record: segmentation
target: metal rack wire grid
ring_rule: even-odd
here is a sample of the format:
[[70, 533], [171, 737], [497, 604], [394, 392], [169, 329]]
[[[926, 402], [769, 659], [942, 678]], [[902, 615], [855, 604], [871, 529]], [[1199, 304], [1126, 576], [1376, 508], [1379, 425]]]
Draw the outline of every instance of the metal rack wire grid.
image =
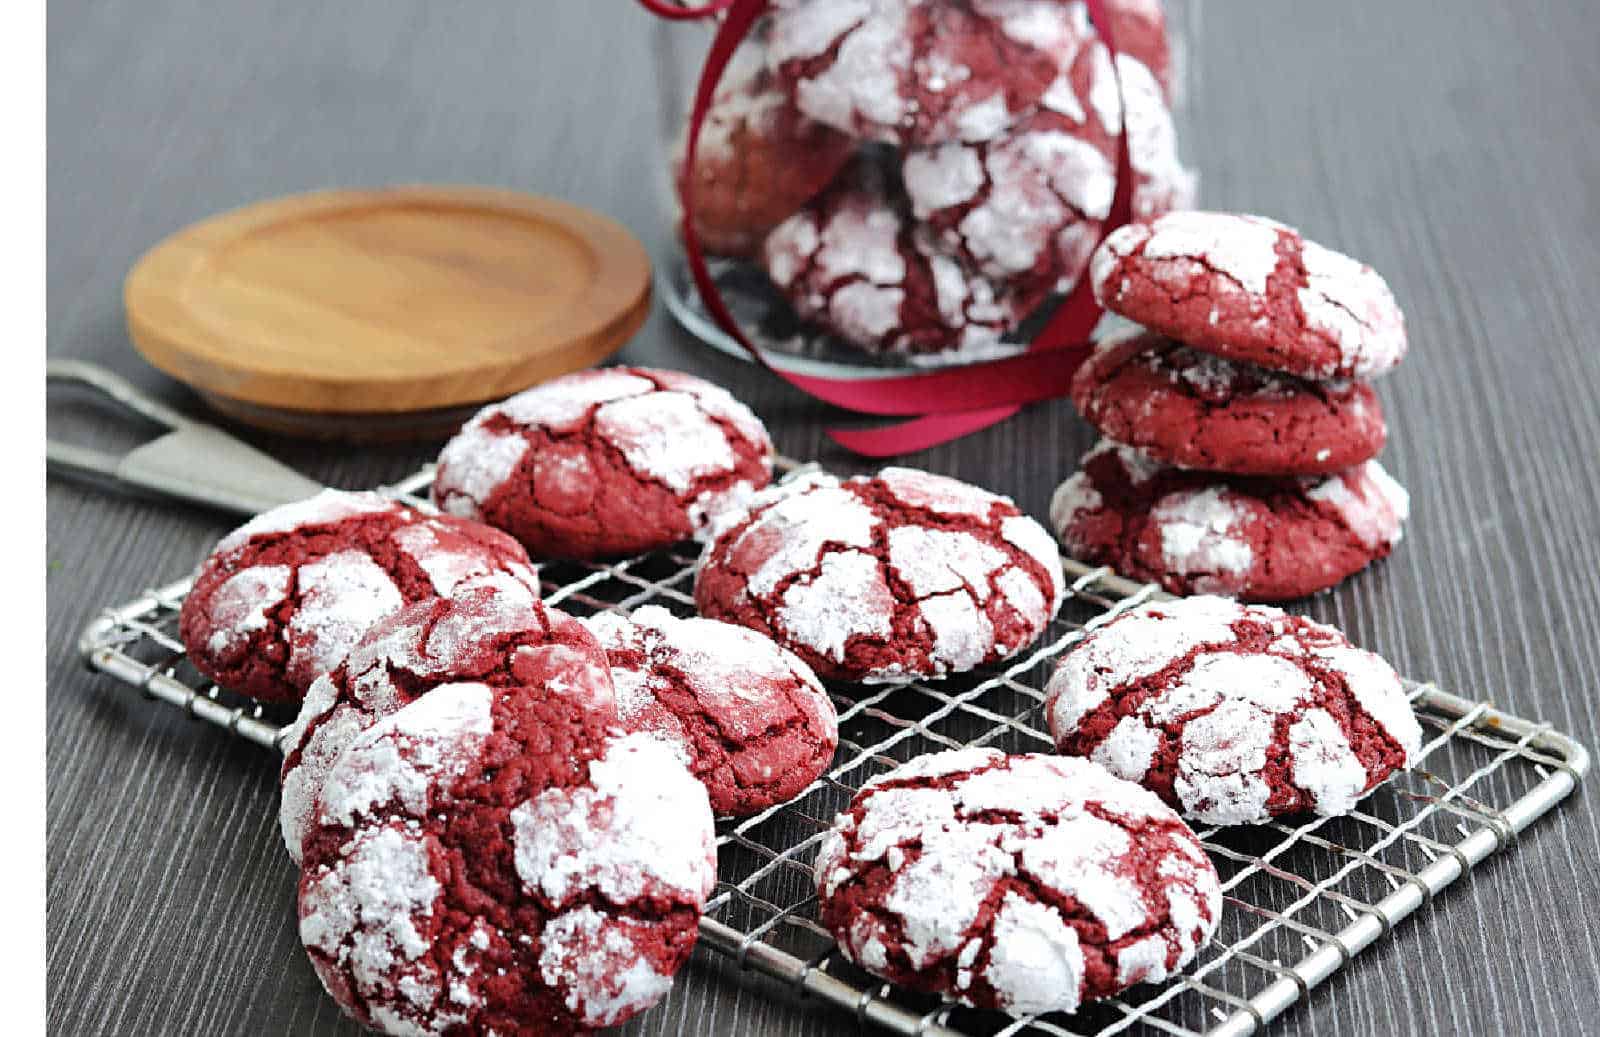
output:
[[[840, 715], [840, 745], [832, 768], [796, 800], [748, 819], [718, 821], [719, 883], [701, 924], [701, 945], [896, 1034], [907, 1036], [1154, 1033], [1235, 1037], [1258, 1031], [1486, 857], [1513, 845], [1517, 834], [1571, 793], [1588, 769], [1587, 750], [1560, 732], [1423, 684], [1406, 683], [1427, 737], [1420, 766], [1380, 787], [1346, 817], [1302, 819], [1255, 827], [1198, 830], [1221, 875], [1226, 904], [1220, 929], [1187, 972], [1162, 984], [1141, 986], [1070, 1016], [1008, 1017], [895, 990], [849, 964], [817, 921], [811, 863], [822, 833], [866, 780], [919, 754], [977, 744], [1014, 752], [1051, 750], [1042, 722], [1043, 686], [1053, 661], [1094, 626], [1157, 596], [1157, 589], [1067, 561], [1069, 592], [1061, 614], [1033, 649], [1001, 665], [940, 682], [831, 689]], [[175, 621], [189, 582], [184, 579], [105, 612], [86, 629], [80, 647], [88, 664], [145, 694], [260, 745], [275, 748], [287, 718], [207, 683], [185, 658]], [[578, 615], [656, 604], [689, 615], [697, 551], [687, 545], [611, 563], [544, 563], [541, 574], [547, 601]], [[422, 507], [430, 475], [426, 470], [385, 491]]]

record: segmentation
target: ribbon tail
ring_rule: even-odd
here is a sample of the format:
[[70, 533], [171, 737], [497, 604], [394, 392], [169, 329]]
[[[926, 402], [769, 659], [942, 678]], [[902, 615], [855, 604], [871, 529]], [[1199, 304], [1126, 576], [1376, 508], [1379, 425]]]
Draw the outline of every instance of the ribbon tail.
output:
[[1020, 410], [1020, 406], [1009, 405], [972, 411], [928, 415], [909, 421], [872, 428], [855, 430], [829, 429], [827, 435], [844, 448], [862, 456], [884, 458], [918, 451], [957, 439], [1008, 419]]

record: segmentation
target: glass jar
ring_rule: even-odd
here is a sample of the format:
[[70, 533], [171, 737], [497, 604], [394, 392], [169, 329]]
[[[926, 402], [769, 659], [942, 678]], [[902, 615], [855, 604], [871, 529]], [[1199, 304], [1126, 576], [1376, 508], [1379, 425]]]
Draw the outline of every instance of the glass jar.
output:
[[[859, 7], [822, 0], [778, 0], [736, 49], [702, 127], [695, 170], [682, 170], [688, 115], [717, 21], [663, 21], [655, 27], [663, 159], [657, 181], [663, 217], [656, 244], [658, 290], [676, 320], [699, 340], [737, 356], [747, 355], [710, 317], [692, 282], [681, 236], [680, 179], [691, 176], [699, 240], [712, 276], [740, 329], [779, 367], [801, 373], [856, 376], [962, 363], [1020, 352], [1079, 279], [1110, 208], [1121, 94], [1128, 99], [1135, 218], [1195, 204], [1196, 176], [1178, 160], [1177, 142], [1193, 124], [1201, 0], [1105, 0], [1121, 52], [1114, 74], [1080, 0], [869, 0], [864, 20]], [[828, 18], [829, 11], [855, 10], [855, 22]]]

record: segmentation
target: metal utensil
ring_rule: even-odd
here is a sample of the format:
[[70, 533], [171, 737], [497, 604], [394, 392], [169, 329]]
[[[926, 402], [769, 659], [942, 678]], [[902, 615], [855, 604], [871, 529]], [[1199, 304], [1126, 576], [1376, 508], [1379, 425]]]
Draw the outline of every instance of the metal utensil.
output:
[[144, 394], [125, 379], [97, 365], [75, 361], [49, 361], [46, 373], [48, 381], [70, 382], [91, 387], [122, 406], [171, 431], [118, 457], [96, 450], [47, 439], [46, 456], [51, 469], [109, 479], [117, 483], [248, 516], [319, 493], [323, 486], [210, 424], [191, 419]]

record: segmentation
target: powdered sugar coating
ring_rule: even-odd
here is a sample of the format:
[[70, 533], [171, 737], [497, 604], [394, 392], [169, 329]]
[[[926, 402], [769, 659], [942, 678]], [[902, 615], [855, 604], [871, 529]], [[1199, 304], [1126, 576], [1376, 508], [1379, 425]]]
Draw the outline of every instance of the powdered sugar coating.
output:
[[966, 0], [954, 3], [919, 0], [779, 0], [773, 21], [768, 53], [769, 64], [790, 87], [797, 107], [808, 116], [847, 134], [897, 144], [929, 145], [945, 141], [991, 139], [1004, 132], [1047, 86], [1067, 30], [1063, 6], [1051, 0]]
[[1090, 757], [1121, 777], [1144, 784], [1189, 817], [1212, 824], [1261, 823], [1275, 816], [1311, 810], [1329, 816], [1347, 813], [1360, 798], [1395, 771], [1414, 764], [1421, 748], [1421, 730], [1394, 671], [1375, 655], [1356, 649], [1336, 630], [1269, 607], [1242, 605], [1213, 596], [1144, 605], [1093, 631], [1062, 658], [1047, 687], [1046, 719], [1061, 752]]
[[863, 162], [770, 233], [762, 249], [766, 273], [800, 314], [848, 342], [870, 352], [937, 354], [995, 348], [1036, 302], [1005, 291], [955, 257], [942, 253], [929, 231], [912, 220], [898, 185], [889, 183]]
[[825, 187], [855, 152], [855, 140], [801, 114], [785, 84], [766, 66], [767, 46], [759, 26], [734, 52], [702, 123], [693, 171], [683, 169], [686, 139], [680, 141], [673, 157], [675, 179], [680, 191], [692, 191], [695, 226], [701, 245], [710, 253], [748, 258], [758, 252], [764, 235]]
[[1157, 978], [1186, 964], [1218, 923], [1222, 898], [1216, 874], [1190, 830], [1153, 796], [1085, 761], [1042, 755], [1007, 756], [995, 750], [965, 750], [919, 758], [868, 783], [823, 839], [814, 867], [824, 920], [852, 960], [894, 983], [1016, 1013], [1076, 1010], [1083, 1001], [1105, 997], [1142, 978]]
[[735, 622], [767, 634], [823, 675], [853, 680], [891, 680], [956, 672], [1009, 656], [1036, 638], [1059, 606], [1063, 588], [1059, 559], [1046, 533], [1006, 499], [951, 479], [892, 467], [877, 475], [844, 481], [818, 476], [760, 497], [740, 520], [725, 527], [707, 546], [696, 581], [696, 601], [703, 615]]
[[647, 734], [635, 733], [613, 738], [589, 768], [588, 785], [543, 790], [511, 811], [517, 876], [530, 888], [539, 890], [554, 906], [566, 907], [595, 892], [613, 902], [624, 902], [648, 895], [671, 895], [702, 904], [715, 882], [715, 846], [708, 800], [705, 791], [667, 745]]
[[1068, 16], [1070, 42], [1059, 51], [1060, 73], [1037, 105], [1000, 138], [980, 143], [953, 142], [908, 153], [901, 169], [914, 216], [934, 227], [941, 247], [1023, 300], [1021, 307], [1029, 309], [1049, 293], [1071, 291], [1086, 268], [1112, 206], [1116, 184], [1117, 141], [1123, 130], [1123, 94], [1129, 98], [1128, 140], [1133, 181], [1131, 198], [1134, 219], [1147, 219], [1192, 202], [1193, 178], [1178, 162], [1171, 119], [1159, 88], [1144, 65], [1125, 56], [1114, 68], [1105, 45], [1091, 34], [1085, 4], [1062, 4]]
[[[577, 706], [549, 709], [523, 689], [451, 684], [414, 701], [363, 735], [342, 757], [323, 792], [327, 807], [309, 837], [300, 897], [302, 939], [327, 989], [356, 1020], [390, 1034], [481, 1032], [578, 1032], [619, 1023], [661, 997], [693, 945], [696, 919], [714, 879], [711, 818], [702, 789], [661, 747], [638, 746], [606, 723], [606, 716]], [[569, 836], [581, 818], [579, 838], [541, 863], [538, 856]], [[524, 817], [545, 816], [536, 837], [529, 837]]]
[[1269, 601], [1290, 599], [1326, 589], [1388, 553], [1400, 541], [1409, 506], [1405, 494], [1374, 460], [1325, 477], [1247, 478], [1159, 465], [1130, 448], [1105, 439], [1083, 458], [1080, 470], [1059, 486], [1052, 500], [1051, 523], [1070, 554], [1086, 562], [1111, 565], [1128, 577], [1158, 581], [1172, 593], [1221, 593]]
[[1110, 310], [1197, 348], [1309, 379], [1371, 378], [1394, 368], [1408, 349], [1403, 316], [1385, 281], [1368, 266], [1306, 240], [1294, 229], [1258, 216], [1215, 212], [1177, 212], [1121, 228], [1106, 238], [1091, 261], [1091, 276], [1097, 299]]
[[298, 863], [320, 789], [342, 753], [366, 729], [437, 687], [461, 681], [527, 686], [602, 712], [615, 712], [611, 679], [603, 650], [579, 622], [539, 602], [532, 591], [519, 581], [505, 575], [469, 581], [449, 599], [432, 599], [410, 605], [369, 628], [340, 664], [311, 685], [297, 717], [285, 732], [279, 818], [286, 849]]
[[180, 614], [180, 633], [191, 658], [201, 673], [223, 685], [267, 701], [299, 701], [314, 679], [334, 667], [366, 628], [407, 603], [451, 592], [456, 587], [480, 578], [505, 577], [537, 593], [537, 575], [520, 546], [500, 532], [455, 518], [432, 516], [375, 494], [329, 491], [263, 514], [228, 535], [202, 564]]
[[714, 813], [739, 816], [754, 814], [800, 795], [832, 760], [838, 737], [836, 711], [819, 681], [806, 663], [753, 630], [709, 619], [676, 617], [659, 606], [646, 606], [628, 617], [606, 612], [584, 621], [608, 655], [623, 727], [652, 735], [674, 750], [707, 789]]
[[582, 558], [644, 551], [686, 539], [705, 528], [717, 512], [770, 480], [770, 438], [755, 415], [720, 388], [683, 373], [640, 368], [607, 368], [564, 376], [482, 409], [443, 449], [433, 489], [434, 501], [447, 512], [485, 521], [509, 532], [538, 554]]

